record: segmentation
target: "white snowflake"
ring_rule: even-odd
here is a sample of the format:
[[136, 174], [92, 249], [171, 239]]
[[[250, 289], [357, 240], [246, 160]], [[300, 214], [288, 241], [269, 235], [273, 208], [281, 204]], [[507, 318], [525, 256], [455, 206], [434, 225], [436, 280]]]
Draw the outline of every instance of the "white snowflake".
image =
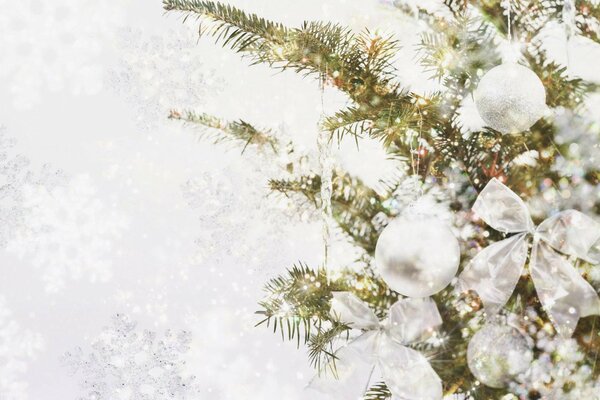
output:
[[184, 331], [176, 333], [169, 331], [159, 338], [156, 332], [138, 330], [135, 323], [128, 316], [118, 314], [113, 318], [112, 325], [105, 328], [92, 345], [92, 352], [86, 355], [81, 348], [65, 355], [65, 363], [73, 373], [81, 376], [80, 386], [87, 392], [81, 399], [90, 400], [146, 400], [159, 399], [190, 400], [199, 398], [199, 389], [194, 376], [185, 376], [185, 364], [184, 355], [189, 350], [190, 334]]
[[35, 357], [38, 352], [43, 348], [43, 341], [41, 335], [22, 328], [11, 317], [11, 312], [6, 306], [4, 298], [0, 297], [0, 399], [5, 400], [24, 400], [28, 398], [27, 393], [28, 385], [22, 379], [28, 368], [28, 362]]
[[27, 207], [24, 203], [25, 187], [38, 187], [51, 189], [64, 180], [61, 173], [57, 171], [51, 171], [50, 167], [45, 167], [41, 173], [33, 172], [30, 168], [30, 160], [23, 155], [15, 154], [14, 149], [17, 140], [8, 136], [0, 126], [0, 247], [5, 247], [15, 231], [23, 227]]
[[22, 215], [23, 225], [13, 233], [14, 237], [8, 242], [7, 249], [22, 257], [30, 257], [34, 266], [42, 270], [42, 278], [46, 283], [46, 290], [53, 292], [61, 290], [69, 279], [78, 280], [85, 274], [91, 282], [105, 281], [111, 277], [110, 263], [106, 257], [112, 250], [113, 243], [119, 239], [123, 231], [127, 226], [127, 219], [117, 211], [107, 206], [96, 197], [96, 190], [87, 174], [73, 177], [66, 185], [50, 189], [39, 185], [23, 185], [22, 196], [23, 207], [28, 211]]
[[[313, 220], [318, 214], [313, 205], [304, 200], [300, 202], [294, 197], [272, 195], [270, 190], [267, 186], [269, 178], [286, 178], [291, 179], [306, 174], [300, 155], [268, 155], [253, 148], [247, 147], [239, 164], [224, 165], [218, 172], [206, 173], [188, 181], [183, 187], [183, 195], [191, 207], [199, 211], [203, 227], [197, 242], [199, 246], [198, 263], [210, 258], [213, 265], [224, 260], [211, 258], [219, 254], [231, 258], [228, 262], [243, 265], [247, 272], [266, 278], [282, 268], [282, 259], [285, 255], [284, 247], [294, 246], [290, 233], [291, 224], [300, 220]], [[295, 165], [302, 169], [291, 173], [286, 171], [286, 167], [291, 161], [291, 156]], [[265, 246], [264, 243], [280, 243], [279, 247]], [[244, 168], [247, 173], [239, 174], [240, 168]], [[264, 184], [255, 184], [262, 179]]]
[[207, 93], [218, 90], [220, 83], [213, 71], [203, 67], [205, 55], [198, 47], [197, 42], [198, 33], [182, 26], [180, 30], [172, 30], [164, 34], [149, 36], [140, 31], [126, 30], [121, 32], [116, 43], [123, 55], [120, 64], [110, 72], [109, 81], [111, 86], [137, 108], [138, 112], [137, 120], [142, 124], [151, 125], [155, 122], [166, 120], [169, 109], [186, 109], [201, 110], [205, 103]]
[[39, 102], [45, 90], [56, 91], [67, 89], [73, 94], [95, 94], [101, 90], [104, 72], [99, 58], [121, 18], [121, 10], [109, 2], [100, 2], [92, 0], [66, 0], [40, 1], [31, 0], [11, 1], [0, 1], [0, 55], [0, 83], [11, 95], [15, 106], [23, 108], [29, 107]]

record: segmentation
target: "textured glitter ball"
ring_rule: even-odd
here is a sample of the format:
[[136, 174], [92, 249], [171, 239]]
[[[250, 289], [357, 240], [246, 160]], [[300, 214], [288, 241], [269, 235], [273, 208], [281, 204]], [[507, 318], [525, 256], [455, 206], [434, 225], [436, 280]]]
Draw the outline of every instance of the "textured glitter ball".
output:
[[527, 371], [533, 359], [532, 352], [524, 336], [516, 329], [506, 325], [488, 324], [476, 333], [469, 343], [467, 351], [467, 359], [469, 368], [475, 377], [485, 385], [495, 388], [503, 388], [517, 375]]
[[504, 134], [523, 132], [527, 130], [544, 115], [547, 109], [545, 89], [541, 81], [535, 73], [528, 68], [512, 62], [507, 62], [493, 68], [483, 76], [474, 94], [475, 103], [481, 117], [488, 126]]
[[377, 268], [382, 277], [391, 288], [404, 296], [415, 297], [425, 297], [437, 293], [447, 286], [456, 274], [460, 258], [460, 249], [457, 239], [445, 224], [435, 219], [414, 220], [398, 219], [389, 223], [380, 236], [377, 242], [375, 255]]

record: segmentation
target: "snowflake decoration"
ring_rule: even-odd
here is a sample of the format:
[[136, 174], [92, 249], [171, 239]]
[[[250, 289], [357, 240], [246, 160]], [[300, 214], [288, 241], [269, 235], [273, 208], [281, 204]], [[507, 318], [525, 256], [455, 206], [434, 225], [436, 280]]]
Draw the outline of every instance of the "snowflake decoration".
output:
[[34, 266], [42, 270], [42, 278], [46, 283], [46, 289], [52, 293], [63, 289], [68, 279], [76, 280], [87, 274], [91, 282], [108, 280], [111, 275], [111, 266], [106, 257], [112, 250], [112, 243], [118, 240], [127, 225], [126, 218], [114, 210], [104, 205], [96, 196], [96, 189], [85, 174], [69, 180], [68, 184], [50, 189], [39, 185], [24, 185], [21, 192], [23, 207], [27, 210], [21, 217], [23, 221], [22, 227], [14, 232], [13, 236], [6, 248], [21, 257], [30, 257]]
[[[299, 218], [303, 220], [314, 220], [318, 214], [312, 205], [303, 198], [299, 203], [297, 197], [269, 196], [271, 189], [254, 183], [265, 176], [276, 179], [283, 178], [291, 179], [307, 174], [303, 164], [300, 160], [305, 158], [300, 150], [297, 154], [269, 155], [264, 154], [260, 149], [246, 148], [242, 162], [247, 173], [239, 174], [239, 164], [224, 165], [218, 173], [205, 173], [185, 183], [182, 187], [183, 196], [191, 207], [201, 213], [199, 217], [204, 228], [196, 241], [200, 247], [197, 257], [198, 263], [220, 254], [233, 258], [230, 262], [242, 264], [248, 272], [264, 278], [279, 270], [283, 264], [282, 258], [285, 254], [280, 247], [265, 246], [264, 243], [279, 243], [284, 246], [281, 237], [289, 237], [289, 226]], [[290, 173], [285, 168], [291, 163], [300, 166], [300, 170]], [[218, 263], [224, 260], [211, 260]], [[294, 245], [288, 241], [286, 245]]]
[[23, 400], [27, 399], [27, 384], [22, 380], [22, 376], [27, 372], [28, 361], [36, 356], [43, 347], [43, 341], [41, 336], [28, 330], [21, 328], [18, 323], [11, 318], [11, 312], [6, 306], [4, 298], [0, 297], [0, 399], [13, 400]]
[[109, 84], [138, 109], [138, 122], [151, 125], [154, 121], [166, 121], [169, 109], [186, 109], [201, 110], [205, 104], [207, 93], [218, 89], [221, 83], [215, 76], [214, 72], [203, 67], [205, 54], [197, 47], [197, 33], [183, 27], [181, 29], [157, 36], [148, 37], [143, 32], [128, 30], [121, 31], [117, 43], [124, 55], [119, 66], [112, 70], [109, 76]]
[[56, 91], [67, 89], [73, 94], [94, 94], [99, 92], [103, 84], [104, 71], [101, 65], [100, 57], [104, 49], [103, 43], [108, 43], [121, 18], [121, 11], [112, 4], [90, 0], [54, 0], [50, 2], [42, 2], [30, 0], [24, 0], [16, 2], [4, 2], [0, 16], [0, 53], [4, 55], [0, 61], [0, 81], [5, 89], [11, 93], [14, 105], [21, 108], [27, 108], [39, 103], [45, 90]]
[[81, 400], [141, 400], [162, 399], [189, 400], [199, 398], [199, 389], [194, 376], [184, 376], [185, 361], [183, 356], [188, 352], [191, 339], [190, 333], [184, 331], [177, 333], [166, 331], [163, 337], [159, 339], [155, 332], [136, 330], [136, 323], [126, 316], [117, 314], [113, 317], [112, 326], [105, 328], [102, 333], [92, 345], [92, 352], [86, 355], [80, 347], [74, 353], [66, 353], [65, 362], [73, 374], [81, 375], [81, 386], [87, 393]]
[[14, 154], [13, 149], [17, 141], [8, 136], [0, 126], [0, 248], [5, 247], [15, 231], [24, 227], [24, 219], [28, 210], [24, 200], [26, 187], [36, 187], [52, 189], [64, 180], [61, 173], [57, 171], [51, 171], [49, 167], [44, 167], [41, 173], [35, 173], [29, 169], [30, 162], [28, 158], [19, 154]]

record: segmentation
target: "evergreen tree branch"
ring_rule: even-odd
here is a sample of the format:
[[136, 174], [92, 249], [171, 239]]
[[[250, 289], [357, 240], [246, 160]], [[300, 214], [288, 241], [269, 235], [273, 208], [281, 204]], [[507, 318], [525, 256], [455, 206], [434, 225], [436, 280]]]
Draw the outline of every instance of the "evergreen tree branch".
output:
[[378, 382], [370, 387], [363, 397], [363, 400], [389, 400], [393, 397], [387, 386], [384, 382]]
[[202, 131], [202, 135], [211, 139], [215, 144], [231, 140], [241, 141], [245, 144], [242, 153], [248, 145], [255, 145], [259, 147], [269, 146], [274, 153], [278, 153], [279, 144], [278, 140], [269, 130], [259, 130], [249, 123], [243, 120], [235, 121], [225, 121], [214, 116], [204, 113], [197, 113], [190, 111], [179, 112], [172, 110], [169, 116], [170, 119], [179, 120], [206, 128]]
[[345, 338], [347, 341], [350, 327], [333, 321], [330, 327], [318, 331], [309, 338], [308, 346], [309, 354], [309, 363], [320, 373], [331, 373], [335, 378], [337, 371], [335, 363], [337, 359], [335, 353], [334, 344], [338, 338]]
[[[256, 312], [264, 318], [256, 324], [274, 328], [274, 333], [279, 330], [283, 340], [295, 340], [299, 346], [301, 342], [307, 344], [313, 338], [312, 348], [316, 353], [331, 353], [324, 338], [333, 338], [331, 328], [342, 333], [349, 328], [340, 324], [330, 315], [330, 301], [334, 291], [350, 291], [371, 305], [379, 315], [386, 312], [390, 305], [397, 300], [397, 295], [390, 292], [386, 285], [367, 268], [360, 272], [345, 270], [340, 271], [334, 280], [329, 279], [323, 269], [311, 269], [307, 265], [300, 263], [290, 268], [285, 274], [271, 279], [265, 286], [266, 297], [258, 304], [262, 309]], [[313, 361], [327, 354], [313, 354]]]
[[[333, 181], [332, 204], [334, 218], [341, 229], [358, 245], [369, 253], [373, 253], [378, 235], [381, 228], [374, 221], [377, 214], [389, 215], [389, 210], [382, 204], [385, 199], [370, 188], [365, 185], [358, 179], [347, 174], [338, 172], [334, 174]], [[320, 204], [320, 187], [321, 183], [320, 176], [316, 175], [292, 180], [270, 180], [270, 189], [284, 194], [297, 193], [301, 194], [318, 208]]]
[[[426, 107], [419, 97], [403, 90], [393, 80], [397, 74], [390, 61], [397, 51], [397, 41], [374, 35], [367, 31], [360, 35], [353, 34], [349, 29], [336, 24], [316, 22], [306, 22], [299, 28], [291, 29], [240, 10], [217, 2], [193, 0], [164, 0], [164, 8], [168, 11], [178, 11], [186, 13], [186, 18], [192, 15], [209, 19], [215, 24], [212, 28], [201, 28], [201, 32], [215, 36], [222, 44], [251, 57], [254, 63], [265, 63], [275, 68], [288, 69], [307, 75], [315, 75], [348, 94], [362, 112], [371, 116], [373, 120], [378, 120], [382, 110], [388, 112], [385, 120], [390, 127], [400, 120], [405, 125], [417, 128], [414, 116], [424, 112], [430, 115], [424, 123], [426, 131], [430, 121], [435, 121], [435, 108], [430, 104]], [[408, 116], [409, 120], [403, 121]]]
[[313, 330], [322, 328], [323, 322], [329, 320], [329, 301], [331, 297], [331, 292], [335, 287], [330, 287], [324, 270], [320, 269], [315, 271], [302, 263], [289, 269], [286, 275], [271, 279], [264, 288], [268, 295], [258, 305], [263, 309], [256, 313], [265, 317], [257, 325], [264, 324], [268, 327], [272, 325], [275, 333], [279, 327], [283, 339], [296, 340], [299, 347], [301, 339], [305, 343], [307, 343]]

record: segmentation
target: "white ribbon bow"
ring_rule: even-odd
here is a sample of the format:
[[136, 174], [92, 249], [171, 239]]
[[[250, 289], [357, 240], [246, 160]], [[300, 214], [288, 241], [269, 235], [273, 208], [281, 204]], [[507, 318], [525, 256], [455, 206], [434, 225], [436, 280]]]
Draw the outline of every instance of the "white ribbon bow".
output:
[[516, 194], [494, 177], [479, 194], [473, 209], [485, 222], [496, 230], [506, 233], [516, 233], [516, 235], [495, 243], [482, 250], [459, 277], [459, 290], [476, 290], [489, 314], [495, 314], [504, 306], [510, 297], [523, 271], [528, 255], [529, 236], [534, 237], [529, 265], [531, 276], [538, 296], [557, 332], [564, 337], [571, 337], [579, 318], [600, 313], [600, 299], [594, 289], [560, 253], [582, 259], [595, 264], [599, 262], [597, 248], [593, 248], [600, 238], [600, 224], [576, 210], [566, 210], [549, 217], [536, 228], [525, 204]]
[[390, 308], [388, 318], [381, 323], [367, 304], [349, 292], [334, 292], [331, 304], [331, 313], [343, 323], [353, 328], [364, 330], [362, 334], [337, 351], [335, 363], [336, 379], [329, 379], [324, 376], [315, 377], [309, 387], [327, 394], [332, 398], [345, 399], [360, 399], [370, 386], [370, 382], [376, 367], [394, 398], [400, 400], [440, 400], [443, 394], [441, 380], [421, 353], [405, 346], [416, 341], [425, 333], [442, 324], [442, 319], [434, 302], [428, 298], [407, 298], [399, 300]]

